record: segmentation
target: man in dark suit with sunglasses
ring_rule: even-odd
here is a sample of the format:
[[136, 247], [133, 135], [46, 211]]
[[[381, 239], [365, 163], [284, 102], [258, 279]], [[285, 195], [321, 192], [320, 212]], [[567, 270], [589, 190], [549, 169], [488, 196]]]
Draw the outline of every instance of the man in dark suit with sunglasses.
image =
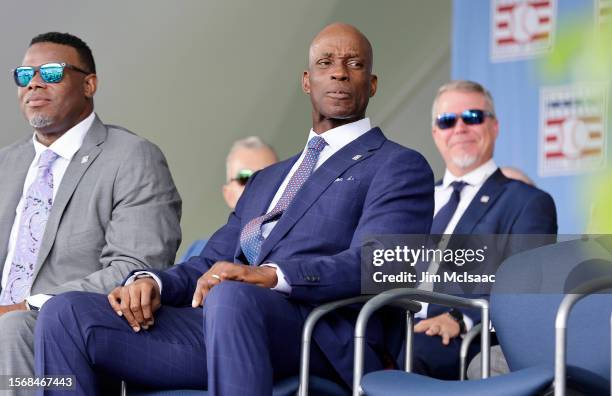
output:
[[[323, 28], [310, 45], [308, 70], [303, 73], [302, 88], [312, 102], [312, 126], [303, 152], [253, 174], [229, 221], [212, 236], [201, 255], [165, 271], [137, 274], [108, 296], [85, 293], [69, 293], [52, 300], [41, 315], [37, 329], [37, 372], [41, 375], [71, 372], [77, 375], [77, 390], [85, 394], [95, 394], [103, 373], [153, 387], [208, 388], [211, 395], [271, 395], [273, 382], [298, 373], [302, 325], [313, 307], [332, 300], [361, 294], [361, 245], [365, 237], [378, 234], [423, 234], [429, 231], [433, 210], [433, 175], [423, 156], [386, 139], [379, 128], [371, 126], [365, 110], [377, 87], [377, 78], [372, 72], [372, 48], [366, 37], [353, 26], [337, 23]], [[325, 316], [315, 329], [309, 372], [352, 384], [354, 308]], [[379, 321], [373, 320], [366, 347], [366, 371], [382, 367], [383, 339]]]
[[24, 376], [33, 375], [33, 334], [37, 311], [54, 295], [70, 290], [111, 291], [131, 270], [172, 262], [180, 240], [180, 218], [181, 202], [163, 155], [155, 145], [121, 128], [103, 124], [93, 111], [97, 81], [94, 59], [88, 46], [77, 37], [64, 33], [46, 33], [33, 38], [23, 60], [23, 65], [14, 70], [20, 108], [35, 133], [0, 150], [0, 178], [2, 185], [0, 202], [0, 375]]
[[[492, 96], [486, 89], [476, 82], [459, 80], [448, 83], [440, 88], [433, 104], [432, 113], [432, 133], [434, 141], [446, 165], [445, 177], [435, 186], [435, 213], [431, 233], [463, 235], [556, 234], [557, 230], [555, 203], [549, 194], [525, 183], [507, 178], [493, 161], [494, 144], [499, 132]], [[457, 379], [459, 370], [459, 348], [462, 334], [480, 320], [479, 311], [475, 310], [463, 311], [435, 305], [426, 305], [416, 317], [422, 319], [415, 325], [414, 358], [414, 368], [416, 372], [443, 379]], [[516, 237], [499, 251], [494, 253], [489, 249], [488, 256], [498, 255], [489, 263], [495, 265], [501, 259], [517, 252], [517, 248], [533, 247], [552, 240], [545, 237]], [[456, 249], [466, 248], [470, 240], [450, 237], [442, 239], [445, 247]], [[427, 271], [431, 273], [441, 273], [461, 268], [430, 262]], [[445, 292], [442, 284], [422, 283], [419, 288]], [[494, 273], [494, 268], [479, 270], [485, 273]], [[503, 238], [498, 236], [497, 243]]]

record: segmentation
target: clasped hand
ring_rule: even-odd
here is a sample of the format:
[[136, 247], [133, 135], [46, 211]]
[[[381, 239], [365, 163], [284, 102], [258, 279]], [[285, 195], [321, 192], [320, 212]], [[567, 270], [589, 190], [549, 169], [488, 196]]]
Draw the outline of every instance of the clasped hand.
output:
[[[161, 297], [158, 283], [152, 278], [141, 278], [128, 285], [115, 288], [108, 296], [108, 300], [113, 309], [119, 316], [123, 316], [135, 332], [148, 328], [154, 324], [154, 314], [161, 306]], [[267, 288], [273, 288], [277, 283], [276, 269], [272, 267], [262, 266], [252, 266], [232, 263], [224, 261], [218, 261], [211, 268], [198, 279], [192, 301], [192, 308], [202, 306], [210, 290], [222, 282], [229, 280], [244, 282]]]
[[451, 340], [460, 335], [460, 326], [447, 312], [429, 319], [422, 320], [413, 328], [416, 333], [424, 333], [429, 336], [440, 336], [444, 345], [449, 345]]

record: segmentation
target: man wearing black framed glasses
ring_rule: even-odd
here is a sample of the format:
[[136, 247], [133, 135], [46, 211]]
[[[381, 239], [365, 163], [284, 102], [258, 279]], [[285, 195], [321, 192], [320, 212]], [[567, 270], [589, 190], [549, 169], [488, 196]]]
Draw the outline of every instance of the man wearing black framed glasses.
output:
[[33, 376], [33, 333], [38, 311], [54, 295], [71, 290], [111, 291], [131, 270], [172, 262], [180, 240], [180, 219], [181, 201], [163, 155], [155, 145], [119, 127], [104, 125], [94, 112], [93, 98], [98, 84], [95, 63], [90, 48], [78, 37], [65, 33], [52, 32], [33, 37], [21, 65], [13, 70], [20, 108], [34, 133], [11, 145], [0, 150], [0, 179], [3, 183], [0, 200], [0, 375]]
[[[493, 98], [483, 86], [473, 81], [457, 80], [444, 85], [440, 88], [432, 106], [432, 133], [434, 141], [446, 165], [444, 178], [435, 185], [435, 211], [431, 234], [491, 235], [524, 234], [557, 234], [556, 212], [553, 198], [543, 191], [519, 181], [506, 178], [493, 160], [495, 141], [499, 133], [499, 124], [495, 114]], [[460, 335], [481, 319], [477, 310], [464, 311], [438, 306], [424, 304], [423, 310], [415, 316], [421, 320], [415, 325], [414, 358], [414, 370], [419, 373], [443, 379], [458, 379]], [[443, 238], [447, 247], [455, 249], [466, 248], [467, 238]], [[453, 270], [432, 260], [427, 271], [431, 274]], [[501, 258], [516, 253], [510, 243], [496, 253]], [[445, 292], [439, 289], [440, 284], [422, 283], [418, 288]], [[548, 238], [538, 237], [532, 239], [535, 245], [549, 242]]]

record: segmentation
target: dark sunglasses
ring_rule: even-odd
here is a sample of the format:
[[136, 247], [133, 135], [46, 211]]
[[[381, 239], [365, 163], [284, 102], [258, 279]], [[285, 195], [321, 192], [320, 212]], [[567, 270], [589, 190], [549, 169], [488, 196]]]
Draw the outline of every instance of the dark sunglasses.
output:
[[12, 70], [15, 83], [20, 87], [26, 87], [34, 77], [37, 71], [39, 72], [42, 80], [46, 83], [59, 83], [64, 78], [64, 69], [67, 68], [86, 74], [92, 74], [72, 64], [52, 62], [35, 67], [31, 66], [20, 66]]
[[448, 129], [454, 127], [460, 117], [465, 124], [470, 125], [477, 125], [482, 124], [487, 116], [493, 118], [495, 117], [493, 113], [488, 111], [476, 109], [469, 109], [459, 114], [457, 113], [445, 113], [439, 114], [436, 118], [435, 122], [436, 126], [440, 129]]
[[254, 171], [249, 169], [241, 169], [237, 174], [235, 178], [230, 179], [230, 182], [235, 181], [242, 186], [246, 185], [250, 177], [253, 175]]

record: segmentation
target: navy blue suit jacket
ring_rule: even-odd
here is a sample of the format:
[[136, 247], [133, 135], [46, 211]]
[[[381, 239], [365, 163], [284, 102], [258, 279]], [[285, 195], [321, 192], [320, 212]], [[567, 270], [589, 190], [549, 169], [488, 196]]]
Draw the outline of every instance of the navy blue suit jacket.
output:
[[[454, 229], [453, 235], [496, 235], [496, 260], [491, 260], [491, 265], [499, 265], [503, 259], [524, 250], [548, 243], [554, 242], [554, 237], [537, 237], [531, 238], [519, 237], [503, 239], [502, 235], [521, 234], [557, 235], [557, 221], [555, 205], [552, 198], [548, 193], [519, 181], [505, 177], [499, 168], [485, 181], [473, 199]], [[454, 249], [465, 247], [466, 239], [461, 237], [451, 238], [447, 247]], [[428, 317], [436, 316], [449, 310], [448, 308], [435, 305], [430, 305], [428, 309]], [[477, 324], [480, 320], [480, 311], [471, 310], [467, 313]], [[495, 273], [495, 268], [481, 268], [479, 273]], [[452, 270], [447, 267], [442, 271]], [[493, 240], [488, 236], [486, 240]]]
[[[337, 152], [320, 166], [303, 185], [262, 246], [256, 265], [271, 261], [279, 266], [291, 287], [289, 298], [299, 304], [305, 318], [315, 305], [330, 301], [359, 295], [361, 286], [360, 269], [362, 239], [370, 235], [383, 234], [428, 234], [430, 229], [434, 206], [433, 193], [434, 183], [432, 171], [424, 158], [418, 153], [387, 140], [379, 128], [374, 128]], [[197, 279], [217, 261], [222, 260], [240, 263], [248, 263], [240, 248], [239, 237], [242, 228], [252, 219], [265, 213], [282, 182], [299, 156], [298, 155], [253, 174], [229, 221], [211, 237], [201, 255], [159, 274], [163, 284], [162, 303], [179, 306], [190, 305]], [[326, 316], [315, 330], [314, 339], [348, 384], [352, 375], [352, 359], [353, 317], [345, 313]], [[381, 333], [374, 330], [370, 336], [381, 338]], [[370, 362], [378, 361], [375, 356], [368, 356]]]

